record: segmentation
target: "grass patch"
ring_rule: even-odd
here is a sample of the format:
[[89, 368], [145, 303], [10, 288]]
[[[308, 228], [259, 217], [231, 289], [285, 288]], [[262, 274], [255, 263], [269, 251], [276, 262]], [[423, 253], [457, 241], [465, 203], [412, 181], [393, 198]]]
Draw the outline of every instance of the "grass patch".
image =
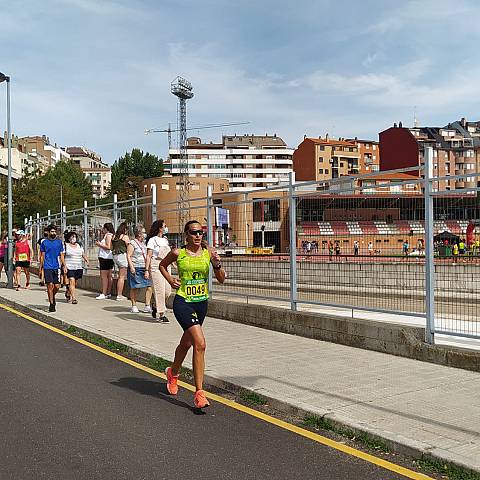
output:
[[348, 438], [349, 440], [358, 442], [372, 450], [385, 453], [389, 453], [390, 451], [389, 447], [383, 442], [373, 438], [369, 435], [363, 432], [355, 432], [349, 429], [335, 425], [326, 418], [315, 415], [307, 415], [304, 419], [302, 423], [305, 427], [330, 431]]
[[114, 341], [113, 340], [109, 340], [97, 335], [77, 330], [75, 327], [71, 326], [66, 329], [67, 333], [74, 335], [87, 341], [91, 343], [104, 348], [111, 351], [122, 352], [128, 352], [128, 346]]
[[413, 462], [419, 469], [424, 471], [428, 473], [438, 473], [446, 476], [450, 480], [480, 480], [480, 474], [475, 473], [467, 471], [461, 468], [454, 465], [444, 463], [440, 461], [427, 458], [422, 458]]
[[267, 404], [267, 400], [265, 398], [258, 394], [254, 392], [244, 392], [240, 394], [240, 398], [245, 402], [248, 404], [253, 405], [265, 405]]

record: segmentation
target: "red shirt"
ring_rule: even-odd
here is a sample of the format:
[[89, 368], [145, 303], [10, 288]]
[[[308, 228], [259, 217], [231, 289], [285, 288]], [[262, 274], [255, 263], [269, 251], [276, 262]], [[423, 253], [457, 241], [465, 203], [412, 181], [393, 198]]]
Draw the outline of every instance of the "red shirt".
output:
[[21, 241], [17, 241], [15, 245], [15, 261], [30, 261], [30, 246], [29, 241], [26, 239]]

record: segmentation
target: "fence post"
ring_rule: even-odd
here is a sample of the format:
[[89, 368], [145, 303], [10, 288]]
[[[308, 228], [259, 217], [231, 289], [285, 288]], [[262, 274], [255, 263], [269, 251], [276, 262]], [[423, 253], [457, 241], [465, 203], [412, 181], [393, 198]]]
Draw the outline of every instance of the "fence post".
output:
[[[207, 189], [207, 240], [209, 245], [213, 247], [215, 246], [213, 240], [213, 232], [212, 213], [211, 209], [212, 201], [212, 186], [208, 184]], [[208, 287], [209, 292], [211, 295], [213, 284], [213, 280], [212, 273], [211, 269], [209, 270]]]
[[38, 211], [36, 214], [36, 239], [37, 243], [40, 238], [40, 215]]
[[134, 213], [135, 225], [139, 224], [138, 223], [138, 193], [137, 189], [135, 189], [134, 196]]
[[294, 172], [289, 172], [289, 195], [288, 199], [289, 207], [289, 226], [290, 233], [289, 237], [290, 243], [290, 294], [291, 311], [297, 311], [297, 278], [296, 233], [296, 199], [294, 195], [295, 191], [295, 176]]
[[425, 218], [425, 290], [426, 294], [425, 299], [426, 324], [425, 335], [425, 341], [430, 344], [434, 344], [435, 322], [435, 277], [434, 254], [433, 231], [433, 209], [432, 182], [431, 182], [433, 166], [433, 151], [432, 147], [425, 147], [424, 154], [424, 184]]
[[66, 205], [63, 205], [63, 209], [61, 213], [61, 222], [62, 234], [64, 233], [67, 228], [66, 223], [67, 225], [66, 207]]
[[84, 200], [83, 213], [83, 225], [84, 247], [84, 252], [87, 257], [88, 257], [89, 253], [89, 238], [88, 217], [88, 204], [87, 200]]
[[152, 212], [151, 217], [152, 223], [157, 220], [157, 185], [154, 183], [150, 185], [150, 188], [152, 197], [151, 208]]
[[32, 235], [33, 229], [33, 218], [30, 214], [28, 224], [28, 232], [31, 236]]
[[27, 231], [28, 231], [28, 218], [26, 217], [24, 217], [24, 227], [23, 229]]
[[115, 232], [118, 227], [118, 213], [117, 208], [118, 208], [117, 204], [118, 200], [118, 195], [115, 193], [113, 196], [113, 221]]
[[49, 226], [51, 223], [51, 210], [49, 210], [51, 209], [47, 210], [47, 220]]

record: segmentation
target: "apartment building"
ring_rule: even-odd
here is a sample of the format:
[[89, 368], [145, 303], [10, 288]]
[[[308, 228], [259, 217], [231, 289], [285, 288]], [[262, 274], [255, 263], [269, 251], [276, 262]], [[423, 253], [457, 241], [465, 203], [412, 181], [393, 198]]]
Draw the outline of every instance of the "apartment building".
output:
[[329, 138], [328, 133], [325, 138], [320, 137], [316, 138], [311, 138], [305, 137], [293, 154], [293, 166], [297, 181], [327, 181], [351, 175], [357, 175], [360, 171], [360, 158], [361, 158], [359, 145], [352, 141], [348, 141], [342, 138], [337, 139]]
[[380, 170], [380, 151], [379, 142], [371, 140], [361, 140], [356, 137], [353, 139], [347, 139], [347, 141], [351, 142], [357, 145], [359, 154], [359, 175], [377, 172]]
[[[421, 127], [417, 126], [406, 128], [401, 125], [395, 125], [380, 133], [380, 146], [382, 153], [380, 166], [381, 170], [387, 170], [424, 165], [424, 149], [427, 145], [433, 148], [433, 162], [432, 175], [440, 177], [445, 177], [479, 172], [478, 167], [480, 159], [480, 122], [468, 122], [463, 118], [444, 127]], [[444, 180], [434, 183], [433, 188], [438, 191], [469, 188], [477, 186], [477, 180], [473, 176], [460, 179]], [[423, 176], [421, 171], [412, 173]]]
[[11, 144], [13, 148], [17, 149], [21, 152], [26, 154], [33, 158], [37, 158], [39, 168], [43, 171], [50, 166], [54, 166], [60, 161], [66, 161], [70, 160], [70, 157], [66, 151], [55, 143], [51, 143], [49, 138], [45, 135], [39, 136], [32, 136], [20, 137], [13, 135], [12, 136]]
[[93, 189], [93, 194], [94, 198], [101, 198], [105, 196], [111, 183], [111, 168], [103, 162], [101, 156], [95, 152], [90, 150], [83, 146], [78, 147], [67, 147], [66, 151], [69, 155], [72, 162], [81, 168], [87, 178], [91, 181]]
[[[292, 170], [294, 150], [288, 147], [284, 141], [275, 134], [262, 136], [254, 135], [244, 135], [222, 136], [222, 143], [202, 143], [201, 139], [196, 137], [189, 138], [187, 142], [187, 169], [189, 177], [216, 178], [228, 179], [230, 191], [245, 191], [258, 189], [288, 181], [289, 174]], [[176, 177], [180, 172], [180, 153], [178, 149], [169, 149], [169, 158], [164, 164], [165, 171]]]

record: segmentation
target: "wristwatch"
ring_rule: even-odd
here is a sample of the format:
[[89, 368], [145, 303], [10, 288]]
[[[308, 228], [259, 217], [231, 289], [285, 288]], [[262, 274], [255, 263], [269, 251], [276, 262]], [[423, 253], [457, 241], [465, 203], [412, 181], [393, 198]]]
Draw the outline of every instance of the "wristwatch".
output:
[[220, 262], [219, 264], [215, 266], [216, 265], [212, 265], [214, 270], [218, 270], [222, 268], [222, 266]]

